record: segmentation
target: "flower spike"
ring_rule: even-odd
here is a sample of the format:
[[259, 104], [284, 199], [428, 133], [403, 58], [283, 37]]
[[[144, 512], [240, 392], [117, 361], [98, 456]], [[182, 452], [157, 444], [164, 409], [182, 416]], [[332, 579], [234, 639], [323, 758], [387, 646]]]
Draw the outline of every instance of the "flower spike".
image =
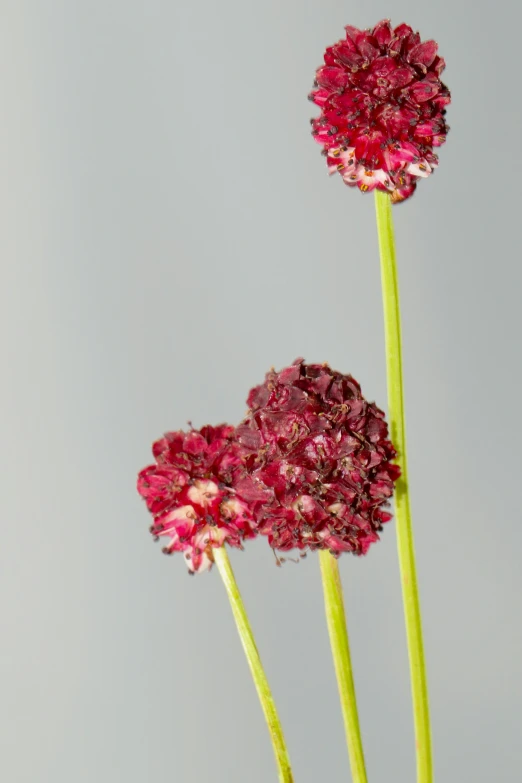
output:
[[322, 145], [330, 174], [339, 172], [346, 184], [367, 192], [377, 189], [389, 193], [394, 204], [403, 201], [412, 195], [419, 179], [428, 177], [438, 164], [438, 158], [433, 149], [443, 144], [449, 129], [445, 121], [446, 107], [450, 102], [450, 91], [439, 79], [446, 62], [437, 54], [438, 44], [431, 40], [422, 42], [419, 35], [404, 23], [392, 30], [389, 20], [382, 20], [374, 28], [363, 31], [351, 26], [346, 26], [346, 38], [327, 48], [324, 57], [325, 65], [317, 69], [314, 87], [309, 97], [321, 110], [320, 116], [312, 120], [312, 136]]
[[190, 573], [200, 572], [210, 568], [214, 562], [213, 549], [226, 543], [233, 547], [242, 548], [242, 540], [256, 536], [255, 523], [249, 507], [235, 490], [235, 482], [241, 471], [241, 462], [234, 427], [224, 424], [216, 427], [206, 426], [200, 430], [170, 432], [153, 444], [153, 452], [156, 462], [139, 473], [137, 487], [154, 518], [150, 531], [155, 538], [164, 537], [169, 540], [163, 551], [168, 554], [178, 551], [183, 551]]
[[273, 550], [286, 551], [295, 548], [302, 550], [328, 549], [336, 556], [345, 551], [362, 556], [379, 537], [378, 533], [391, 517], [386, 508], [400, 473], [398, 466], [394, 464], [395, 450], [388, 438], [388, 429], [382, 411], [363, 397], [359, 385], [353, 377], [331, 370], [328, 365], [306, 365], [301, 358], [288, 368], [267, 373], [265, 382], [251, 391], [248, 400], [250, 411], [236, 432], [242, 447], [248, 475], [238, 482], [238, 490], [256, 512], [260, 533], [266, 535]]

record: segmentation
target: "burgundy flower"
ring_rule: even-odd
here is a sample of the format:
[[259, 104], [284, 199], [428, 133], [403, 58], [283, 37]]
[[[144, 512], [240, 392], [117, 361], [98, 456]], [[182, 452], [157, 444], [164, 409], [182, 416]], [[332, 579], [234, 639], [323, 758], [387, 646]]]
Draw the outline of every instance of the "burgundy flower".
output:
[[255, 510], [259, 523], [259, 532], [268, 536], [270, 545], [277, 550], [326, 548], [336, 555], [348, 551], [361, 556], [379, 538], [378, 533], [391, 516], [385, 509], [400, 473], [399, 467], [391, 462], [396, 453], [388, 437], [388, 428], [381, 410], [363, 398], [359, 384], [350, 376], [331, 370], [328, 365], [307, 365], [300, 359], [280, 372], [269, 371], [263, 384], [253, 389], [248, 397], [249, 413], [236, 432], [243, 450], [248, 476], [239, 480], [242, 496]]
[[163, 551], [168, 554], [183, 550], [190, 573], [202, 571], [210, 567], [213, 561], [212, 548], [222, 546], [225, 542], [231, 546], [242, 548], [242, 539], [254, 537], [255, 524], [250, 509], [235, 489], [235, 482], [241, 470], [240, 449], [235, 437], [235, 428], [226, 424], [215, 427], [206, 426], [199, 430], [170, 432], [153, 444], [153, 454], [157, 463], [142, 470], [138, 477], [137, 488], [155, 519], [150, 529], [156, 540], [164, 536], [169, 540]]
[[439, 80], [446, 63], [437, 54], [438, 44], [434, 41], [424, 41], [405, 23], [392, 30], [389, 20], [382, 20], [374, 28], [363, 31], [351, 26], [346, 26], [346, 38], [327, 48], [324, 57], [325, 64], [316, 71], [315, 88], [308, 97], [321, 108], [321, 115], [312, 121], [312, 135], [323, 147], [330, 173], [339, 172], [347, 185], [356, 186], [363, 191], [377, 189], [390, 192], [392, 201], [399, 202], [411, 196], [419, 178], [428, 176], [439, 163], [434, 148], [444, 143], [449, 129], [445, 121], [445, 108], [450, 102], [450, 90]]

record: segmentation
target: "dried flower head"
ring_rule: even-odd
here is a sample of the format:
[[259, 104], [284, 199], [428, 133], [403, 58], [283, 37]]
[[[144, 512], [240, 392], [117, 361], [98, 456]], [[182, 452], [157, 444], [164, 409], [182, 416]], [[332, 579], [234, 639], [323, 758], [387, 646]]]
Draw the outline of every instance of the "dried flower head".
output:
[[321, 115], [312, 121], [312, 135], [323, 147], [330, 173], [339, 172], [347, 185], [356, 186], [362, 191], [377, 189], [390, 192], [392, 202], [400, 202], [412, 195], [419, 178], [428, 176], [439, 163], [433, 148], [443, 144], [449, 129], [445, 121], [445, 108], [450, 102], [450, 92], [439, 78], [446, 64], [437, 54], [438, 44], [432, 40], [421, 42], [420, 36], [404, 23], [392, 29], [389, 20], [382, 20], [374, 28], [363, 31], [351, 26], [346, 26], [346, 38], [327, 48], [324, 57], [325, 65], [317, 69], [315, 88], [308, 97], [321, 108]]
[[253, 389], [248, 397], [249, 413], [237, 431], [249, 475], [240, 481], [242, 495], [254, 508], [259, 521], [259, 532], [268, 536], [270, 545], [277, 550], [326, 548], [336, 555], [349, 551], [362, 556], [379, 537], [378, 532], [391, 516], [385, 509], [401, 471], [392, 461], [396, 453], [388, 437], [388, 428], [382, 411], [363, 397], [358, 383], [350, 376], [331, 370], [328, 365], [307, 365], [299, 358], [295, 363], [279, 372], [269, 371], [263, 384]]
[[238, 443], [235, 438], [235, 428], [228, 425], [220, 425], [216, 427], [206, 426], [199, 430], [171, 432], [153, 444], [153, 453], [156, 463], [139, 472], [137, 487], [154, 518], [150, 531], [156, 539], [165, 537], [169, 540], [163, 551], [168, 554], [183, 550], [190, 574], [210, 568], [213, 561], [212, 549], [226, 544], [241, 548], [243, 539], [254, 537], [255, 524], [249, 507], [236, 492], [235, 483], [241, 468]]

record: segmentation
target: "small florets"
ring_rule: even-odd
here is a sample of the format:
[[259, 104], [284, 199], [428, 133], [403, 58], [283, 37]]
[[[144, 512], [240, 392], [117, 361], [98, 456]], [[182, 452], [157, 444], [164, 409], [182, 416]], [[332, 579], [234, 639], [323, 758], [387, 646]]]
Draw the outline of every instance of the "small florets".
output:
[[200, 430], [170, 432], [153, 444], [153, 452], [156, 462], [139, 473], [137, 487], [154, 519], [150, 531], [154, 538], [164, 537], [168, 540], [163, 550], [167, 555], [177, 551], [183, 551], [190, 573], [202, 571], [211, 567], [213, 560], [212, 549], [226, 544], [241, 548], [243, 539], [255, 537], [255, 523], [249, 507], [236, 491], [235, 483], [242, 470], [238, 444], [235, 438], [235, 428], [227, 424], [215, 427], [207, 426]]
[[379, 537], [378, 533], [391, 517], [386, 508], [400, 473], [399, 467], [392, 462], [396, 453], [388, 437], [388, 428], [382, 411], [363, 397], [358, 383], [350, 376], [331, 370], [328, 365], [307, 365], [301, 359], [279, 372], [269, 371], [264, 383], [252, 390], [248, 398], [249, 414], [236, 431], [248, 473], [238, 483], [242, 496], [255, 511], [259, 526], [258, 531], [266, 536], [274, 550], [307, 549], [328, 549], [336, 555], [346, 551], [362, 556]]
[[392, 201], [400, 202], [412, 195], [419, 179], [427, 177], [439, 163], [434, 148], [443, 144], [449, 129], [445, 121], [446, 107], [450, 102], [450, 91], [439, 79], [446, 62], [437, 55], [438, 45], [432, 40], [422, 42], [419, 35], [404, 23], [392, 29], [389, 20], [382, 20], [373, 29], [361, 30], [347, 25], [345, 38], [327, 49], [324, 56], [325, 65], [317, 70], [313, 90], [309, 97], [321, 110], [320, 116], [312, 120], [312, 134], [325, 151], [330, 174], [340, 173], [345, 183], [366, 192], [376, 188], [390, 193]]

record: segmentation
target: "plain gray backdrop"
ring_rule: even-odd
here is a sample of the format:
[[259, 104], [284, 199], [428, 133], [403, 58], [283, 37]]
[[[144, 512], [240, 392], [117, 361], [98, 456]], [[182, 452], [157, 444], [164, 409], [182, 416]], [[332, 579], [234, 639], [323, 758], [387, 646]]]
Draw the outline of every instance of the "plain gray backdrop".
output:
[[[300, 356], [356, 375], [366, 396], [386, 408], [384, 341], [373, 199], [330, 179], [307, 122], [317, 110], [306, 99], [325, 47], [342, 36], [345, 23], [366, 27], [385, 17], [407, 22], [440, 45], [454, 102], [447, 113], [451, 131], [438, 169], [410, 201], [394, 209], [401, 281], [411, 488], [432, 708], [436, 779], [439, 783], [516, 781], [522, 764], [521, 721], [522, 678], [520, 456], [521, 334], [520, 203], [521, 160], [520, 11], [512, 2], [394, 2], [183, 0], [3, 0], [0, 12], [0, 159], [2, 402], [0, 772], [8, 783], [201, 783], [269, 783], [277, 778], [268, 735], [217, 570], [189, 580], [181, 557], [165, 558], [149, 537], [147, 512], [135, 490], [136, 471], [150, 462], [150, 444], [166, 430], [242, 419], [247, 391], [272, 366], [281, 367]], [[297, 783], [350, 780], [316, 557], [278, 569], [264, 540], [232, 557], [285, 729]], [[341, 558], [369, 781], [407, 783], [415, 779], [414, 743], [394, 523], [365, 559]]]

